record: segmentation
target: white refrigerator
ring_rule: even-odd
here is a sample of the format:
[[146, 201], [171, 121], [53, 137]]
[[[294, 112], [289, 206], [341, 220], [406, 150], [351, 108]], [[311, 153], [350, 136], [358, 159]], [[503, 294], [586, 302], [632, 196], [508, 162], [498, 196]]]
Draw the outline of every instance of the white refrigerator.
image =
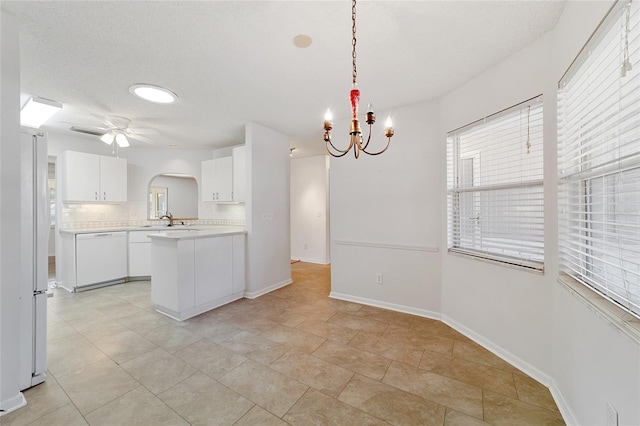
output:
[[21, 390], [40, 384], [46, 379], [46, 349], [48, 269], [48, 243], [50, 224], [50, 209], [49, 204], [47, 139], [42, 135], [23, 129], [21, 133], [21, 218], [20, 222], [21, 232], [20, 248], [21, 252], [20, 278], [21, 282], [20, 307], [20, 357], [19, 368]]

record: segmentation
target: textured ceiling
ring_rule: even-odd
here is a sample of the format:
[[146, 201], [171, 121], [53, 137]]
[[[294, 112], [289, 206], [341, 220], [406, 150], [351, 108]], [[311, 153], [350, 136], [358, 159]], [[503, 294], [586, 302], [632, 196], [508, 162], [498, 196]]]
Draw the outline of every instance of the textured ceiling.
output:
[[[21, 90], [24, 102], [30, 94], [64, 103], [64, 108], [42, 129], [50, 131], [68, 131], [71, 122], [81, 126], [101, 126], [101, 121], [92, 114], [125, 116], [132, 120], [131, 127], [155, 128], [160, 134], [149, 136], [154, 143], [132, 142], [134, 146], [167, 147], [170, 143], [182, 148], [218, 148], [244, 142], [244, 123], [254, 121], [289, 135], [300, 154], [322, 151], [322, 119], [325, 109], [330, 106], [338, 118], [348, 115], [348, 93], [351, 82], [351, 5], [349, 1], [198, 1], [192, 2], [2, 1], [1, 8], [19, 17], [21, 25]], [[358, 81], [364, 105], [370, 100], [381, 111], [442, 96], [530, 43], [554, 27], [564, 7], [565, 1], [384, 1], [362, 0], [358, 5]], [[164, 86], [178, 94], [178, 101], [170, 105], [152, 104], [132, 96], [127, 89], [136, 82]], [[314, 42], [306, 50], [295, 47], [292, 39], [299, 34], [308, 34]]]

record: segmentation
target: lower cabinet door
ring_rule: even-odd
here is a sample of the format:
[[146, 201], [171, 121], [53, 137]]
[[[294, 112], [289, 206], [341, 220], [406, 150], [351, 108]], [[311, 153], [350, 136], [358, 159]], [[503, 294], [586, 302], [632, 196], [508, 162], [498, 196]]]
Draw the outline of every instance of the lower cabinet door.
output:
[[196, 306], [233, 294], [233, 253], [232, 236], [228, 237], [204, 238], [195, 240], [195, 300]]

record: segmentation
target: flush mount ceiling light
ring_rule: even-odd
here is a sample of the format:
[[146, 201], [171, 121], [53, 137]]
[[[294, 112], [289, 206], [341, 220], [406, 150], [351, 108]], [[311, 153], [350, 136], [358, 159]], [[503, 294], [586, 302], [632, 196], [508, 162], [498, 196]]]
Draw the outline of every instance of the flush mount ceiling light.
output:
[[350, 98], [352, 114], [350, 129], [350, 142], [348, 147], [344, 150], [336, 148], [332, 142], [330, 132], [333, 127], [332, 116], [331, 112], [328, 108], [324, 120], [324, 139], [328, 153], [334, 157], [341, 157], [345, 155], [353, 148], [355, 159], [359, 158], [360, 152], [370, 155], [379, 155], [386, 151], [389, 145], [394, 132], [390, 116], [385, 123], [385, 136], [388, 138], [386, 146], [380, 151], [374, 152], [366, 151], [371, 138], [371, 132], [372, 126], [375, 122], [375, 116], [371, 102], [368, 105], [366, 116], [366, 122], [369, 126], [369, 133], [366, 141], [363, 145], [363, 139], [359, 121], [357, 118], [360, 98], [360, 92], [357, 86], [356, 53], [356, 0], [352, 0], [352, 89], [350, 93]]
[[39, 128], [57, 112], [64, 106], [60, 103], [48, 99], [33, 97], [31, 97], [24, 106], [21, 111], [20, 120], [21, 125], [24, 126], [34, 128]]
[[145, 100], [156, 103], [166, 104], [173, 103], [177, 99], [177, 95], [173, 92], [165, 88], [158, 86], [146, 84], [135, 84], [129, 87], [130, 93]]

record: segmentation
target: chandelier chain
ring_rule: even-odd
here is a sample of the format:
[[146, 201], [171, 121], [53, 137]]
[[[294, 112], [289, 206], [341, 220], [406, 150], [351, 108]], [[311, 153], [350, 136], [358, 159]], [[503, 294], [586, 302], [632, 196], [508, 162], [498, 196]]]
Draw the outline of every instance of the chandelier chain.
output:
[[352, 0], [352, 63], [353, 67], [352, 74], [352, 82], [355, 86], [357, 78], [356, 59], [356, 45], [357, 41], [356, 36], [356, 0]]

